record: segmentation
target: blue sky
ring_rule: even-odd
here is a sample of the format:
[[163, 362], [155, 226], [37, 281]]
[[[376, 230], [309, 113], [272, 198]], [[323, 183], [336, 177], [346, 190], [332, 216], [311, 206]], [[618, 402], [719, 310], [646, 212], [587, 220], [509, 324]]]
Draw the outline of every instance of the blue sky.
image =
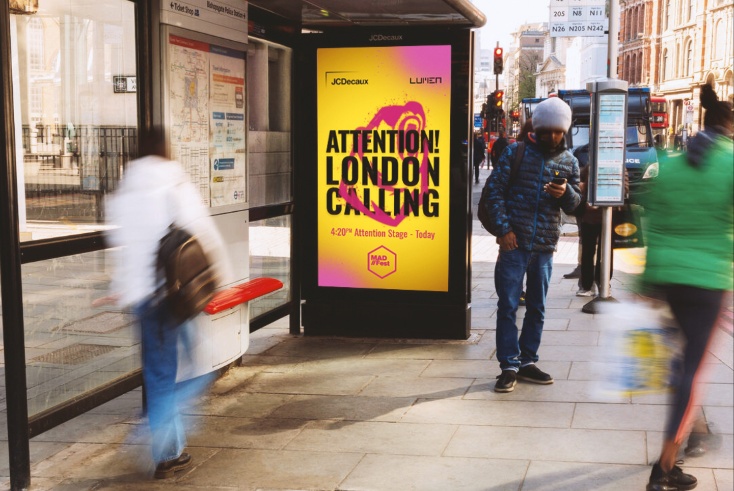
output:
[[549, 18], [548, 4], [550, 0], [473, 0], [472, 2], [487, 17], [487, 22], [481, 30], [481, 49], [491, 49], [495, 47], [498, 40], [505, 51], [509, 48], [511, 41], [511, 32], [515, 31], [517, 27], [525, 23], [548, 22]]

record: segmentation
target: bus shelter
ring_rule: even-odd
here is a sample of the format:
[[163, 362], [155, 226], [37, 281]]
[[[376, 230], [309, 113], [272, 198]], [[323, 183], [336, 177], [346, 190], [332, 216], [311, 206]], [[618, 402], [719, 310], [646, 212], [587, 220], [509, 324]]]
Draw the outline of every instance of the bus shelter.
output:
[[169, 150], [186, 168], [223, 233], [238, 280], [277, 277], [285, 288], [249, 303], [234, 328], [239, 344], [223, 338], [209, 370], [226, 369], [246, 348], [247, 333], [289, 315], [291, 332], [316, 335], [466, 338], [469, 331], [471, 206], [470, 165], [473, 29], [484, 24], [486, 18], [466, 0], [411, 0], [392, 2], [194, 0], [185, 4], [147, 0], [104, 0], [90, 4], [73, 0], [3, 0], [0, 6], [0, 109], [3, 127], [0, 136], [0, 285], [9, 465], [12, 490], [30, 486], [29, 439], [141, 385], [139, 343], [129, 310], [91, 307], [92, 300], [104, 294], [111, 276], [110, 252], [105, 243], [105, 197], [116, 189], [129, 161], [137, 157], [137, 136], [160, 124], [166, 128]]

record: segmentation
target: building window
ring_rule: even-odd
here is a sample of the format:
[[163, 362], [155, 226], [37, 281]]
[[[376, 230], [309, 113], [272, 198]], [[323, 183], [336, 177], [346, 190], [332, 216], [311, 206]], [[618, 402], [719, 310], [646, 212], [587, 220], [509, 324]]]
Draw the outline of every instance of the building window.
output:
[[40, 18], [32, 18], [28, 23], [27, 34], [28, 68], [33, 71], [39, 72], [44, 70], [44, 29], [43, 24]]
[[664, 15], [665, 15], [664, 26], [665, 31], [669, 28], [670, 22], [671, 0], [666, 0], [665, 6], [665, 10]]
[[693, 66], [693, 43], [690, 39], [686, 46], [685, 57], [685, 65], [684, 69], [685, 71], [684, 76], [687, 77], [691, 76], [693, 74], [692, 70]]
[[673, 70], [673, 78], [677, 78], [682, 75], [681, 74], [682, 71], [681, 66], [681, 49], [680, 44], [677, 44], [676, 47], [675, 62]]
[[43, 108], [43, 91], [41, 87], [37, 86], [32, 86], [30, 90], [30, 102], [29, 106], [30, 114], [30, 118], [31, 122], [35, 124], [41, 120]]
[[689, 21], [692, 19], [693, 14], [695, 7], [695, 0], [688, 0], [687, 3], [687, 13], [686, 20]]
[[627, 38], [631, 40], [635, 38], [634, 32], [636, 20], [636, 9], [630, 7], [629, 13], [629, 17], [627, 25], [628, 29], [627, 30]]
[[714, 59], [719, 60], [723, 59], [725, 55], [725, 50], [727, 43], [725, 36], [725, 26], [723, 21], [719, 20], [716, 25], [715, 31], [714, 46]]
[[682, 24], [685, 20], [686, 2], [688, 0], [680, 0], [677, 6], [676, 11], [677, 9], [677, 14], [676, 25], [678, 25]]
[[637, 54], [633, 54], [630, 69], [630, 83], [633, 84], [637, 83]]
[[644, 34], [645, 30], [644, 26], [645, 24], [645, 7], [643, 4], [640, 8], [640, 12], [638, 20], [638, 27], [637, 32], [640, 34]]
[[668, 69], [668, 51], [666, 48], [663, 52], [662, 59], [661, 74], [660, 78], [663, 83], [668, 77], [667, 71]]

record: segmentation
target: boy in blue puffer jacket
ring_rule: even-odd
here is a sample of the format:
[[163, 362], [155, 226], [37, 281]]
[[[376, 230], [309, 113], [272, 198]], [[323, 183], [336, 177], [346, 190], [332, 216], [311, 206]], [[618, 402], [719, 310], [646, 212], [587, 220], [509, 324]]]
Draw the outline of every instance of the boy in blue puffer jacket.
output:
[[[543, 384], [553, 384], [553, 378], [536, 367], [544, 320], [545, 302], [552, 270], [552, 259], [561, 232], [561, 208], [570, 215], [580, 202], [578, 160], [566, 149], [564, 136], [571, 123], [571, 111], [568, 105], [558, 98], [552, 97], [541, 102], [533, 111], [532, 122], [535, 133], [530, 135], [526, 143], [523, 158], [515, 174], [511, 177], [511, 169], [517, 150], [517, 144], [512, 144], [504, 151], [486, 184], [489, 188], [488, 210], [492, 223], [488, 232], [496, 236], [500, 249], [495, 269], [495, 286], [498, 296], [496, 335], [497, 357], [502, 371], [495, 386], [495, 392], [512, 392], [517, 379]], [[524, 275], [527, 273], [526, 312], [519, 341], [516, 314]]]

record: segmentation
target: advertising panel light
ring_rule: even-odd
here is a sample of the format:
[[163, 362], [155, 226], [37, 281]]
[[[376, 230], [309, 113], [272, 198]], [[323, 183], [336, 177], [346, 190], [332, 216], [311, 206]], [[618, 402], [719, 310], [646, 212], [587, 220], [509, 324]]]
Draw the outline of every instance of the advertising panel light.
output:
[[451, 79], [451, 47], [447, 45], [409, 46], [321, 48], [317, 50], [318, 197], [317, 226], [318, 260], [318, 286], [329, 287], [405, 290], [447, 292], [449, 276], [449, 211]]

